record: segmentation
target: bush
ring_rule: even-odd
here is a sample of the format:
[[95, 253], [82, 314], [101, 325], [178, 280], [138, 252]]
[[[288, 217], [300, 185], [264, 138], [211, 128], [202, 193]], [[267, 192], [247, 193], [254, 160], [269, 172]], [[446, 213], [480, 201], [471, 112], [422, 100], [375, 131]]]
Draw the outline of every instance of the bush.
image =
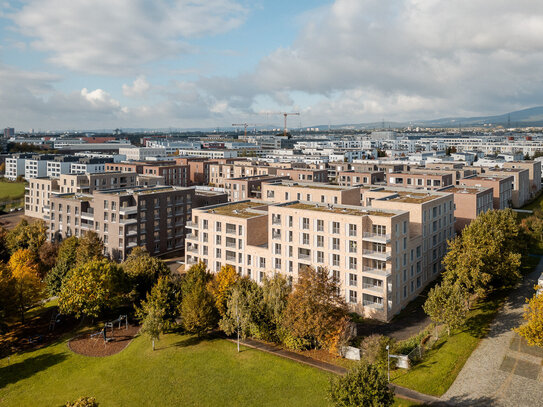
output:
[[394, 345], [394, 341], [392, 338], [382, 335], [374, 334], [364, 338], [361, 344], [361, 348], [363, 356], [368, 363], [373, 364], [377, 367], [383, 370], [387, 370], [388, 359], [387, 344], [392, 351]]
[[331, 381], [329, 391], [329, 399], [334, 406], [343, 407], [375, 406], [390, 407], [394, 402], [394, 392], [388, 386], [386, 377], [374, 366], [365, 362], [362, 362], [344, 376]]
[[94, 397], [81, 397], [76, 400], [71, 402], [66, 403], [66, 407], [98, 407], [99, 405]]

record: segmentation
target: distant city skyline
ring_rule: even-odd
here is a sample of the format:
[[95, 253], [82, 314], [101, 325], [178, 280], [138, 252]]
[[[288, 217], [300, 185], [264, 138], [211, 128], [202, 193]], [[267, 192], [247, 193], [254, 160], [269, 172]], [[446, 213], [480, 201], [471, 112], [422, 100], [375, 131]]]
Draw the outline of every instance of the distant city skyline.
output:
[[22, 129], [186, 128], [225, 127], [232, 123], [247, 123], [282, 127], [282, 116], [263, 112], [296, 111], [302, 115], [291, 119], [291, 127], [331, 124], [415, 120], [459, 116], [492, 115], [542, 105], [543, 84], [538, 67], [543, 63], [543, 4], [529, 0], [508, 1], [476, 0], [466, 3], [415, 0], [257, 1], [240, 0], [172, 1], [110, 1], [27, 0], [3, 2], [0, 9], [0, 127]]

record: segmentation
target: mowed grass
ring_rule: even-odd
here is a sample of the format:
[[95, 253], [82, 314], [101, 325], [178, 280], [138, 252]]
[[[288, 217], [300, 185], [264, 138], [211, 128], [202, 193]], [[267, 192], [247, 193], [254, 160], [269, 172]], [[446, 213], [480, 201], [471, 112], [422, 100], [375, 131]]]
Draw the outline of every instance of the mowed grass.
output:
[[85, 357], [71, 352], [64, 341], [49, 346], [43, 349], [11, 357], [10, 366], [7, 359], [0, 360], [0, 406], [57, 406], [84, 395], [95, 397], [102, 406], [174, 406], [327, 406], [326, 396], [330, 375], [322, 371], [252, 349], [243, 348], [238, 355], [235, 344], [221, 339], [199, 340], [191, 336], [168, 334], [159, 341], [157, 350], [153, 352], [148, 338], [138, 337], [124, 350], [118, 354], [104, 358]]
[[10, 199], [15, 199], [23, 197], [25, 192], [25, 182], [9, 182], [0, 180], [0, 201], [4, 201]]

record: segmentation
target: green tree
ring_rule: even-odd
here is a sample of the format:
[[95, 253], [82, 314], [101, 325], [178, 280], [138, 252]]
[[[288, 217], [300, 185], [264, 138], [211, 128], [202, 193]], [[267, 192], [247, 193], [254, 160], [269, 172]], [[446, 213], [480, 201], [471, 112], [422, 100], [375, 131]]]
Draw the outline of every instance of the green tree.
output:
[[157, 281], [160, 276], [166, 276], [170, 274], [170, 270], [162, 260], [152, 257], [144, 248], [136, 247], [132, 251], [127, 258], [122, 264], [123, 269], [127, 276], [131, 287], [131, 297], [136, 304], [143, 300]]
[[219, 328], [229, 335], [239, 331], [240, 336], [243, 338], [249, 336], [261, 339], [267, 339], [267, 335], [262, 331], [269, 328], [266, 323], [264, 311], [263, 296], [263, 289], [255, 282], [247, 278], [242, 278], [232, 287], [226, 303], [225, 313], [219, 323]]
[[458, 328], [465, 324], [469, 310], [467, 294], [464, 288], [457, 284], [444, 283], [437, 285], [431, 289], [423, 308], [427, 315], [436, 323], [446, 325], [449, 336], [450, 330]]
[[7, 236], [9, 232], [4, 228], [0, 226], [0, 262], [5, 262], [6, 264], [9, 260], [10, 254], [10, 250], [7, 243]]
[[520, 267], [522, 254], [526, 249], [526, 239], [520, 228], [516, 215], [511, 209], [505, 210], [493, 210], [481, 214], [469, 225], [464, 229], [462, 235], [449, 242], [449, 250], [443, 261], [446, 269], [444, 276], [445, 282], [458, 284], [465, 288], [468, 292], [483, 296], [493, 289], [515, 282], [520, 278]]
[[199, 337], [215, 327], [218, 320], [218, 313], [214, 305], [214, 298], [206, 286], [212, 277], [205, 267], [205, 264], [200, 262], [190, 268], [181, 283], [182, 297], [180, 314], [183, 327], [187, 332], [197, 334]]
[[335, 407], [388, 407], [393, 405], [394, 401], [394, 392], [388, 385], [386, 377], [382, 374], [380, 370], [368, 363], [361, 362], [344, 376], [340, 376], [332, 380], [330, 385], [328, 397]]
[[122, 292], [122, 272], [119, 266], [107, 260], [94, 260], [79, 266], [72, 271], [62, 286], [59, 296], [59, 308], [62, 313], [69, 314], [73, 314], [79, 319], [81, 316], [98, 317], [104, 310], [112, 308], [118, 304], [121, 298]]
[[230, 265], [226, 265], [221, 267], [220, 271], [214, 275], [208, 286], [209, 290], [215, 299], [215, 305], [220, 315], [225, 316], [226, 308], [227, 297], [231, 288], [235, 284], [239, 277], [234, 267]]
[[170, 329], [175, 325], [175, 321], [178, 316], [178, 311], [181, 297], [178, 285], [171, 276], [160, 276], [155, 284], [147, 295], [145, 300], [141, 302], [141, 307], [136, 307], [136, 315], [141, 321], [147, 313], [146, 309], [150, 307], [155, 307], [164, 311], [163, 320], [164, 329]]
[[165, 310], [156, 303], [152, 302], [148, 303], [142, 304], [142, 308], [144, 313], [141, 319], [142, 326], [141, 327], [141, 332], [149, 336], [152, 342], [152, 346], [153, 352], [155, 349], [155, 340], [158, 341], [160, 336], [164, 331], [165, 321], [164, 319], [165, 315]]
[[343, 298], [340, 294], [340, 288], [337, 281], [333, 278], [325, 268], [317, 268], [305, 267], [299, 274], [299, 278], [294, 290], [290, 295], [282, 319], [282, 325], [294, 338], [305, 339], [317, 347], [323, 347], [343, 328], [338, 325], [344, 325], [347, 314], [347, 307]]
[[12, 254], [21, 249], [29, 249], [35, 257], [36, 262], [38, 259], [38, 249], [43, 245], [46, 240], [46, 235], [47, 227], [44, 221], [40, 220], [34, 222], [30, 224], [23, 218], [13, 230], [9, 231], [6, 237], [6, 244], [9, 250]]
[[43, 298], [44, 294], [44, 285], [39, 275], [39, 266], [35, 263], [33, 253], [28, 249], [20, 249], [13, 253], [9, 261], [8, 266], [10, 270], [13, 281], [14, 293], [14, 297], [18, 311], [20, 312], [22, 322], [24, 323], [24, 317], [26, 310], [30, 308]]
[[384, 335], [374, 334], [364, 338], [360, 346], [363, 355], [366, 361], [384, 371], [386, 370], [389, 362], [388, 359], [387, 345], [391, 350], [394, 344], [393, 339]]
[[[526, 321], [525, 323], [515, 330], [518, 334], [526, 339], [529, 345], [543, 347], [543, 294], [537, 292], [531, 299], [527, 299], [528, 306], [525, 309], [523, 316]], [[536, 285], [535, 289], [538, 290], [542, 288]]]
[[104, 247], [103, 243], [97, 233], [93, 231], [87, 231], [79, 240], [76, 251], [76, 265], [81, 265], [94, 260], [99, 260], [103, 259]]
[[51, 295], [58, 295], [61, 289], [62, 285], [69, 273], [76, 265], [76, 253], [79, 242], [79, 238], [72, 236], [62, 241], [59, 247], [57, 256], [56, 263], [46, 276], [45, 280], [47, 285], [47, 289]]
[[15, 284], [10, 268], [4, 263], [0, 262], [0, 333], [4, 332], [7, 328], [7, 317], [16, 311]]

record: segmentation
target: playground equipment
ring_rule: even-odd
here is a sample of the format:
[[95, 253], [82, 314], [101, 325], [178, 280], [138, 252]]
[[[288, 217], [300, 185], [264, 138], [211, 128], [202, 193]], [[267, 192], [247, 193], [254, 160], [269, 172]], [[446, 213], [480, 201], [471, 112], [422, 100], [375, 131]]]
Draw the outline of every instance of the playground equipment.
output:
[[62, 323], [61, 322], [61, 315], [55, 308], [51, 316], [49, 327], [49, 332], [50, 332], [54, 331], [56, 324]]
[[118, 324], [118, 329], [120, 329], [123, 322], [125, 323], [125, 329], [128, 329], [128, 322], [127, 315], [120, 315], [117, 319], [105, 323], [103, 328], [101, 330], [94, 333], [90, 335], [90, 338], [96, 338], [102, 336], [105, 343], [109, 342], [113, 340], [113, 338], [107, 338], [107, 330], [111, 328], [111, 333], [113, 333], [115, 324], [119, 323]]

